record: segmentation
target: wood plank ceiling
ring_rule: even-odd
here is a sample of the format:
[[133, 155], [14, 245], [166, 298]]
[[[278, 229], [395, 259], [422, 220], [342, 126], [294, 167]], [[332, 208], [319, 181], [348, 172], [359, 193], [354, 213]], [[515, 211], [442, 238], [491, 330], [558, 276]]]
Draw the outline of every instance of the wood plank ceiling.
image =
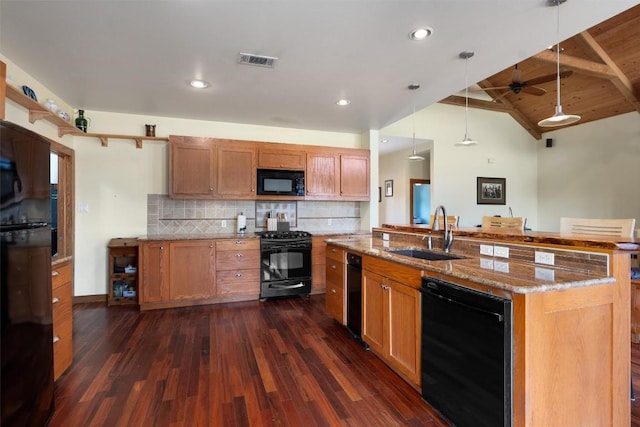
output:
[[[571, 70], [571, 75], [561, 79], [561, 103], [564, 113], [581, 115], [581, 120], [565, 127], [578, 125], [634, 111], [640, 113], [640, 4], [567, 40], [561, 41], [560, 72]], [[559, 128], [541, 128], [536, 123], [554, 113], [557, 100], [556, 81], [555, 76], [550, 82], [532, 85], [547, 92], [539, 97], [525, 92], [515, 93], [509, 89], [485, 90], [494, 101], [485, 101], [469, 97], [469, 107], [507, 112], [536, 139], [541, 139], [541, 132]], [[556, 50], [545, 50], [517, 64], [523, 80], [528, 81], [543, 76], [556, 74]], [[477, 83], [482, 88], [504, 87], [512, 83], [515, 65]], [[465, 106], [465, 98], [455, 95], [442, 99], [441, 103]]]

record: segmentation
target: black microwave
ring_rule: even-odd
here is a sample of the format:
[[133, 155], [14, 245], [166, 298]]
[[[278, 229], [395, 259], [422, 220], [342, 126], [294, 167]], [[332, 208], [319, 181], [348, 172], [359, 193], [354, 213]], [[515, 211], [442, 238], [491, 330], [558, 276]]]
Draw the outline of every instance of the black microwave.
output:
[[305, 196], [304, 178], [304, 171], [281, 170], [267, 169], [257, 169], [257, 195], [290, 196]]

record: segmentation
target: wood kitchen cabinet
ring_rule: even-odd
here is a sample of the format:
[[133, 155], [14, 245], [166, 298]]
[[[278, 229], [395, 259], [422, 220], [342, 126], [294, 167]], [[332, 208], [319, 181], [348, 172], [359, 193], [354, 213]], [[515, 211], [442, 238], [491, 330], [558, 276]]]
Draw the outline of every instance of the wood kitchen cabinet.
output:
[[138, 241], [134, 238], [115, 238], [110, 240], [108, 247], [108, 254], [107, 301], [109, 306], [115, 305], [138, 304], [137, 288], [138, 252]]
[[256, 193], [256, 150], [252, 144], [248, 144], [241, 146], [232, 142], [223, 142], [217, 144], [217, 195], [221, 198], [246, 199], [255, 199]]
[[139, 254], [140, 258], [139, 267], [139, 302], [142, 310], [149, 304], [165, 302], [169, 300], [169, 242], [165, 241], [144, 241], [139, 243]]
[[[258, 150], [258, 168], [271, 169], [296, 170], [304, 170], [306, 159], [305, 152], [299, 149], [271, 148], [264, 148], [260, 147]], [[263, 145], [273, 146], [273, 144], [265, 144]]]
[[[421, 382], [420, 316], [421, 312], [420, 304], [421, 300], [420, 290], [421, 274], [419, 270], [364, 255], [363, 260], [363, 314], [362, 337], [372, 350], [379, 355], [397, 372], [409, 381], [415, 388], [419, 389]], [[393, 277], [386, 277], [371, 270], [387, 273]]]
[[345, 250], [334, 245], [328, 244], [326, 248], [326, 288], [325, 307], [328, 314], [342, 324], [346, 324], [346, 307], [345, 266]]
[[73, 329], [72, 300], [73, 296], [72, 285], [72, 267], [71, 262], [63, 262], [52, 267], [52, 307], [53, 329], [53, 348], [54, 370], [54, 381], [58, 379], [71, 365], [73, 357]]
[[216, 150], [209, 138], [170, 136], [169, 149], [169, 180], [169, 197], [174, 198], [185, 198], [194, 199], [213, 198], [216, 190]]
[[306, 196], [317, 198], [335, 198], [339, 196], [340, 171], [339, 162], [339, 155], [328, 152], [324, 151], [317, 151], [307, 152], [305, 184]]
[[252, 299], [258, 299], [260, 292], [260, 241], [256, 239], [226, 239], [216, 241], [216, 273], [217, 295], [220, 300], [227, 301], [232, 301]]
[[169, 243], [169, 291], [168, 296], [170, 301], [194, 300], [214, 297], [216, 293], [215, 278], [215, 242], [211, 240], [189, 240], [185, 241], [176, 241]]
[[340, 155], [340, 194], [341, 198], [357, 199], [365, 201], [369, 199], [370, 191], [369, 154], [364, 155]]

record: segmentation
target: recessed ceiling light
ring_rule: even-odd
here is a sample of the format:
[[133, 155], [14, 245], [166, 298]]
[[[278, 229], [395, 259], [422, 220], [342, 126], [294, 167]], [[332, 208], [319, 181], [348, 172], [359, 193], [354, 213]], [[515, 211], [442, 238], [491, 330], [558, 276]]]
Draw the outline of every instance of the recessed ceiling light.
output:
[[189, 82], [190, 86], [191, 86], [198, 89], [202, 89], [208, 87], [209, 85], [206, 81], [194, 79]]
[[346, 99], [341, 99], [337, 101], [337, 105], [342, 106], [346, 106], [350, 104], [350, 100]]
[[426, 28], [419, 28], [414, 30], [409, 33], [409, 38], [412, 40], [416, 41], [420, 41], [424, 40], [429, 37], [433, 34], [433, 29], [428, 27], [424, 27]]

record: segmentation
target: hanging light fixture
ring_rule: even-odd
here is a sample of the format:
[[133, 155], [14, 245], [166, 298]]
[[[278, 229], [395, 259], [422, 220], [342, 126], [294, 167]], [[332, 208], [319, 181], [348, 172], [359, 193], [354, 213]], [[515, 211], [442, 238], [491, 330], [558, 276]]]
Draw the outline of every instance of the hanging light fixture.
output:
[[464, 51], [459, 54], [459, 58], [465, 59], [465, 132], [464, 139], [461, 141], [454, 144], [457, 146], [466, 146], [477, 145], [478, 141], [473, 140], [469, 137], [468, 128], [468, 103], [469, 99], [468, 94], [468, 59], [474, 56], [474, 51]]
[[[416, 150], [415, 127], [415, 102], [414, 100], [413, 109], [413, 149], [412, 153], [408, 158], [409, 160], [418, 161], [424, 161], [425, 159], [424, 157], [417, 154]], [[420, 85], [416, 84], [412, 84], [408, 86], [409, 91], [410, 90], [415, 90], [419, 89]]]
[[562, 107], [560, 101], [560, 37], [559, 33], [560, 23], [560, 5], [567, 0], [547, 0], [548, 6], [557, 6], [557, 39], [556, 52], [557, 58], [556, 65], [557, 77], [556, 81], [557, 85], [557, 102], [554, 115], [538, 122], [538, 126], [543, 127], [551, 127], [567, 125], [576, 122], [582, 118], [578, 115], [565, 114], [562, 110]]

